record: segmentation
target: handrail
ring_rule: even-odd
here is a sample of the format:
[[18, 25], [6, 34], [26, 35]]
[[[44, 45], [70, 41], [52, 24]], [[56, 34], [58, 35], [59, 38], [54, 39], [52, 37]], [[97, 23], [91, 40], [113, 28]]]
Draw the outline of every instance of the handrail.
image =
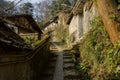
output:
[[37, 53], [37, 52], [47, 44], [48, 44], [50, 40], [50, 36], [46, 36], [41, 40], [40, 44], [31, 51], [27, 53], [23, 54], [15, 55], [4, 56], [0, 56], [0, 65], [14, 63], [21, 62], [25, 62], [31, 60]]

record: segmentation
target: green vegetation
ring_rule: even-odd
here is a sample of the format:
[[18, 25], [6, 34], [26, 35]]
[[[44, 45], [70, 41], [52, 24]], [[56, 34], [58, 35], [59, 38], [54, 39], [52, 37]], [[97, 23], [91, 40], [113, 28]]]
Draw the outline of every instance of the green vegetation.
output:
[[117, 9], [120, 10], [120, 0], [117, 0], [119, 4], [118, 3]]
[[36, 38], [32, 37], [23, 37], [23, 38], [27, 44], [31, 44], [29, 45], [34, 46], [34, 43], [38, 40]]
[[87, 66], [86, 68], [87, 64], [83, 63], [80, 63], [80, 64], [76, 66], [76, 68], [81, 74], [83, 80], [90, 80], [90, 78], [87, 72]]
[[32, 44], [34, 44], [34, 46], [38, 46], [39, 45], [49, 37], [48, 35], [45, 36], [43, 36], [45, 37], [40, 40], [38, 40]]
[[68, 32], [68, 27], [62, 24], [58, 24], [55, 28], [55, 36], [57, 39], [58, 40], [59, 40], [61, 45], [63, 45], [67, 44], [68, 36], [69, 35]]
[[[92, 29], [91, 30], [81, 42], [80, 45], [80, 49], [79, 47], [81, 55], [82, 56], [80, 56], [82, 60], [81, 60], [80, 64], [81, 63], [78, 67], [78, 69], [83, 70], [85, 70], [82, 72], [86, 72], [87, 71], [92, 80], [109, 80], [113, 79], [115, 80], [120, 78], [120, 44], [118, 44], [114, 46], [112, 44], [109, 37], [107, 32], [106, 31], [102, 21], [98, 16], [97, 18], [95, 18], [91, 21], [91, 25]], [[87, 74], [88, 73], [84, 74], [87, 75]], [[82, 64], [84, 63], [85, 65]], [[88, 80], [87, 78], [86, 80]]]
[[57, 14], [60, 12], [70, 12], [71, 11], [71, 7], [76, 0], [54, 0], [56, 1], [52, 1], [52, 3], [50, 7], [50, 11], [51, 15], [55, 16]]

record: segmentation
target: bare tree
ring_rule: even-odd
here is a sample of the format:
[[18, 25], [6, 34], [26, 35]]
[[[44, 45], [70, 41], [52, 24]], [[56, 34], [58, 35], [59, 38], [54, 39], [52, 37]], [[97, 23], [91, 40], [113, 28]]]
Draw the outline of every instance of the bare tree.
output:
[[12, 14], [16, 12], [16, 8], [17, 4], [18, 4], [23, 0], [15, 0], [11, 2], [12, 1], [7, 1], [1, 0], [0, 3], [0, 12], [1, 16], [6, 15], [14, 15]]
[[49, 18], [50, 16], [49, 11], [49, 7], [51, 4], [51, 0], [45, 0], [47, 1], [43, 1], [35, 4], [36, 5], [35, 8], [36, 6], [35, 11], [35, 15], [38, 21], [41, 21]]

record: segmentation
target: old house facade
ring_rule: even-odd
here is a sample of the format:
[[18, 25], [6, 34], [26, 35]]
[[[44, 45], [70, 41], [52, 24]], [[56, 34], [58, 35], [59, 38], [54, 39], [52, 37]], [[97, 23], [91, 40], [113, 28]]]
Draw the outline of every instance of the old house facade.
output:
[[41, 37], [42, 32], [38, 25], [37, 25], [35, 21], [32, 17], [31, 15], [13, 15], [15, 16], [10, 16], [4, 17], [4, 21], [5, 20], [10, 23], [15, 24], [13, 25], [8, 24], [8, 25], [11, 29], [22, 37], [24, 38], [27, 37], [35, 37], [36, 39]]
[[31, 48], [29, 44], [28, 46], [23, 39], [17, 34], [9, 28], [10, 27], [6, 25], [10, 24], [5, 21], [1, 19], [0, 20], [0, 46], [1, 44], [0, 49], [1, 54], [0, 55], [5, 54], [17, 54], [15, 53], [19, 54], [19, 52], [21, 52], [26, 49], [27, 50], [28, 49], [29, 50]]
[[86, 2], [83, 8], [83, 34], [87, 33], [90, 29], [90, 22], [93, 18], [98, 16], [98, 12], [96, 6], [96, 4], [94, 2], [90, 1], [88, 2]]
[[97, 11], [95, 3], [94, 3], [91, 1], [77, 0], [76, 3], [73, 8], [69, 16], [69, 20], [68, 18], [67, 22], [69, 26], [69, 36], [71, 45], [73, 45], [80, 41], [85, 34], [90, 30], [90, 22], [94, 17], [98, 16], [98, 11]]
[[33, 80], [40, 79], [41, 73], [44, 68], [45, 65], [49, 58], [50, 53], [49, 50], [50, 42], [49, 44], [50, 38], [51, 37], [47, 36], [45, 37], [41, 40], [40, 40], [39, 44], [38, 44], [34, 47], [33, 47], [25, 42], [22, 38], [9, 27], [8, 24], [12, 26], [14, 26], [14, 24], [12, 24], [5, 20], [1, 18], [0, 19], [0, 80]]

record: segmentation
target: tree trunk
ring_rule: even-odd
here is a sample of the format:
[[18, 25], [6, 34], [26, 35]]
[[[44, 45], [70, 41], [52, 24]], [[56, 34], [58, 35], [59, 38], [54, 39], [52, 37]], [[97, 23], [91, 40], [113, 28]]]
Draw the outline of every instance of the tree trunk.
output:
[[120, 34], [118, 30], [118, 26], [119, 26], [117, 22], [109, 16], [116, 14], [117, 10], [115, 8], [113, 4], [114, 2], [113, 1], [115, 0], [96, 0], [95, 3], [96, 1], [98, 11], [100, 16], [102, 19], [108, 33], [113, 44], [116, 44], [118, 42], [119, 38], [119, 34]]

